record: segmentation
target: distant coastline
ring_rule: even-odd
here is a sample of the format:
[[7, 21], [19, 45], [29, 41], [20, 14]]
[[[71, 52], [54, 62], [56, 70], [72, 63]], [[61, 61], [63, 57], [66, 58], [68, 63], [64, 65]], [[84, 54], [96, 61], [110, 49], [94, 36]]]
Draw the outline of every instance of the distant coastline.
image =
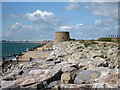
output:
[[36, 43], [45, 44], [49, 42], [54, 42], [52, 41], [0, 41], [0, 43]]

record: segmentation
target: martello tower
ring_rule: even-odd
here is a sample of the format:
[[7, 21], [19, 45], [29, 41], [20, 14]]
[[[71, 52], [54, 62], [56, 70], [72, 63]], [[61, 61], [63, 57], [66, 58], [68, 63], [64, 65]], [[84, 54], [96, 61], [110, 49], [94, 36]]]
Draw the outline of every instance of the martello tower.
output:
[[69, 32], [55, 32], [55, 38], [54, 43], [62, 42], [63, 41], [70, 40]]

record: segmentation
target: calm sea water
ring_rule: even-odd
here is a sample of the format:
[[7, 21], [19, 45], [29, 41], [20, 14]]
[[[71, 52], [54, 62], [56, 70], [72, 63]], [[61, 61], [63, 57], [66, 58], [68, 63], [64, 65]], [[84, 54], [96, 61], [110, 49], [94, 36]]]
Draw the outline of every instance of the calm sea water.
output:
[[[19, 54], [20, 52], [25, 52], [27, 49], [28, 48], [30, 50], [30, 49], [33, 49], [34, 47], [41, 46], [42, 44], [39, 44], [39, 43], [2, 43], [2, 57], [5, 57], [5, 58], [10, 58], [10, 57], [7, 57], [7, 55], [14, 55], [14, 54]], [[12, 58], [12, 57], [11, 58]]]

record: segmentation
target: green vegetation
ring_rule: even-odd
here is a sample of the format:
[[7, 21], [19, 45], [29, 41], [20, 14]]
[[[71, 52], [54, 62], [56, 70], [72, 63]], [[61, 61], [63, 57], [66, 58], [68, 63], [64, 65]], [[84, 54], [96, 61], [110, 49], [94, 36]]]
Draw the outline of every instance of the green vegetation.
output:
[[[95, 40], [68, 40], [68, 43], [69, 41], [71, 45], [73, 42], [78, 42], [84, 44], [85, 44], [86, 48], [87, 47], [90, 45], [94, 44], [98, 44], [99, 43], [95, 42]], [[77, 44], [75, 45], [79, 45], [81, 44]]]
[[111, 39], [113, 38], [101, 38], [97, 40], [100, 41], [111, 41], [109, 42], [115, 41]]
[[97, 41], [101, 41], [112, 42], [118, 42], [118, 39], [114, 40], [113, 38], [100, 38], [98, 39], [97, 40]]

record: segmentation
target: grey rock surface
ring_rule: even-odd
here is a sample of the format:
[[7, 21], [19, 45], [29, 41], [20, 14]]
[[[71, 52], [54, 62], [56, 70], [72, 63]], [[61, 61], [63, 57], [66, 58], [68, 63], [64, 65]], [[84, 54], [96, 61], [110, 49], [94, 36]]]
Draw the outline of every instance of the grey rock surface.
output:
[[99, 73], [95, 71], [91, 70], [82, 70], [84, 71], [80, 71], [76, 77], [74, 81], [74, 83], [79, 84], [81, 84], [84, 83], [82, 84], [87, 83], [91, 83], [92, 76], [95, 72], [98, 76], [99, 74]]
[[2, 81], [1, 83], [1, 87], [4, 88], [13, 88], [17, 87], [17, 86], [16, 82], [12, 81]]

